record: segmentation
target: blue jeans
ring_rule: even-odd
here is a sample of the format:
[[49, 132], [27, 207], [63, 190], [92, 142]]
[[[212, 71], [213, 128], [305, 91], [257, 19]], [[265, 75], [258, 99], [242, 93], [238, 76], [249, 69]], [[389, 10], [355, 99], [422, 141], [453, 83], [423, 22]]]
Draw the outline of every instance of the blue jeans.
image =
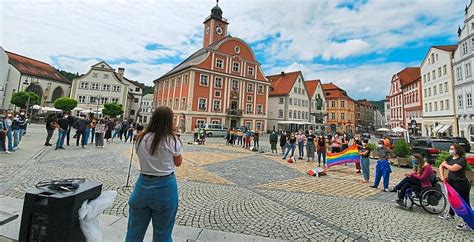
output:
[[87, 145], [88, 144], [88, 140], [90, 136], [91, 132], [91, 128], [86, 128], [85, 134], [84, 136], [85, 142], [84, 140], [84, 145]]
[[18, 129], [17, 130], [13, 130], [13, 148], [19, 147], [18, 146], [20, 142], [21, 138], [22, 131], [23, 133], [24, 131], [23, 129], [23, 131]]
[[294, 144], [289, 143], [287, 146], [287, 148], [284, 158], [286, 159], [291, 149], [291, 153], [290, 157], [293, 157], [294, 156], [294, 152], [296, 147], [296, 144], [292, 143]]
[[65, 136], [66, 138], [67, 132], [66, 130], [59, 130], [59, 133], [58, 138], [56, 144], [56, 148], [63, 147]]
[[168, 176], [151, 178], [140, 175], [136, 183], [134, 190], [129, 199], [129, 212], [128, 227], [125, 242], [143, 241], [150, 220], [152, 220], [153, 232], [153, 242], [165, 242], [172, 241], [172, 233], [178, 208], [178, 189], [175, 174]]
[[299, 156], [301, 158], [305, 157], [304, 156], [304, 142], [298, 142]]
[[19, 135], [19, 141], [21, 141], [22, 137], [26, 131], [26, 129], [21, 129], [20, 127], [19, 132], [20, 132]]
[[364, 180], [368, 181], [370, 176], [370, 168], [369, 170], [370, 163], [370, 159], [365, 157], [361, 157], [360, 165], [361, 167], [364, 178]]
[[13, 151], [14, 146], [13, 145], [13, 133], [11, 129], [12, 128], [8, 129], [7, 133], [8, 143], [8, 151]]
[[375, 174], [374, 186], [377, 187], [378, 187], [379, 184], [382, 177], [383, 177], [383, 183], [384, 189], [388, 189], [389, 185], [389, 181], [391, 170], [390, 164], [388, 160], [378, 160], [376, 165]]
[[326, 153], [325, 151], [323, 152], [318, 151], [317, 153], [318, 159], [318, 165], [322, 164], [321, 163], [321, 157], [323, 160], [323, 165], [326, 165]]

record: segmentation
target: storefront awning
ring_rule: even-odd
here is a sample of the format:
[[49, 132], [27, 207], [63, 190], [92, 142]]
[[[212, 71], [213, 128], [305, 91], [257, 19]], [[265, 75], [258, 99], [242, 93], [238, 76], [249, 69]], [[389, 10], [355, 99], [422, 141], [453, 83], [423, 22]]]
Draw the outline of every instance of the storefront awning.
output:
[[452, 125], [445, 125], [440, 129], [439, 128], [438, 133], [443, 133], [447, 131], [451, 126]]
[[311, 125], [314, 123], [302, 121], [279, 121], [278, 124], [291, 124], [306, 125]]
[[432, 131], [432, 133], [438, 133], [438, 132], [444, 125], [443, 124], [439, 124], [439, 125], [435, 127]]

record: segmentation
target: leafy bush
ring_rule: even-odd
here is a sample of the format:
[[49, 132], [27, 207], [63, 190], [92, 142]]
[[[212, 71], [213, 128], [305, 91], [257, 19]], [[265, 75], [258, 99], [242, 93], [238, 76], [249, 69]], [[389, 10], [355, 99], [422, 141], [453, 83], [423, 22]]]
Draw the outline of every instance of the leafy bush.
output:
[[437, 158], [436, 162], [435, 163], [435, 167], [439, 167], [443, 161], [445, 161], [450, 155], [449, 156], [449, 152], [445, 151], [442, 151]]
[[124, 113], [122, 104], [112, 103], [106, 103], [105, 105], [104, 103], [104, 108], [102, 111], [103, 114], [114, 118], [115, 117], [120, 115]]
[[[10, 103], [15, 105], [24, 109], [25, 108], [27, 108], [27, 105], [32, 105], [39, 104], [40, 99], [38, 95], [37, 94], [33, 92], [29, 92], [21, 91], [22, 92], [17, 92], [12, 95]], [[29, 104], [28, 101], [28, 97], [29, 99]]]
[[410, 155], [410, 149], [408, 144], [403, 140], [399, 140], [397, 141], [396, 141], [393, 152], [397, 157], [406, 158]]
[[62, 97], [57, 99], [56, 99], [54, 103], [54, 107], [57, 109], [60, 109], [64, 111], [70, 111], [72, 110], [77, 106], [78, 102], [77, 100], [67, 97]]
[[373, 143], [369, 143], [368, 142], [367, 147], [370, 151], [375, 151], [377, 148], [377, 144]]

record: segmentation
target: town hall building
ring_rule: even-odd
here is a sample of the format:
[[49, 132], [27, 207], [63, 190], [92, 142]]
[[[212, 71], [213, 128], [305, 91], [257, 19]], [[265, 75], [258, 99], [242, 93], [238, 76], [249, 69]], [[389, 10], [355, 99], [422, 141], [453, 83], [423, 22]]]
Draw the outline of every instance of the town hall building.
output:
[[222, 17], [222, 10], [217, 4], [211, 11], [211, 15], [204, 20], [204, 28], [203, 47], [195, 52], [181, 63], [165, 74], [154, 81], [155, 86], [153, 103], [157, 107], [163, 105], [170, 107], [174, 111], [176, 123], [181, 132], [190, 132], [197, 126], [201, 126], [207, 123], [220, 124], [226, 127], [238, 127], [245, 126], [254, 130], [265, 131], [267, 127], [267, 107], [270, 85], [261, 68], [261, 64], [258, 62], [252, 49], [245, 41], [227, 34], [228, 21]]

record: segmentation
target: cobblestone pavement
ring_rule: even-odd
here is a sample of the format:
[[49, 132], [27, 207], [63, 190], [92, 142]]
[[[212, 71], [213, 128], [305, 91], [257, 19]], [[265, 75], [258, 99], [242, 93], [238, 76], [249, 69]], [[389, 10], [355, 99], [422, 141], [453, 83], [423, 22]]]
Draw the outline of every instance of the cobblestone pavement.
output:
[[[361, 175], [356, 173], [353, 165], [334, 167], [327, 176], [317, 178], [306, 175], [307, 170], [314, 167], [316, 163], [297, 160], [293, 165], [281, 159], [281, 154], [251, 152], [238, 147], [225, 146], [222, 139], [210, 139], [206, 146], [187, 145], [191, 136], [183, 135], [184, 161], [182, 166], [178, 168], [176, 174], [179, 182], [180, 204], [176, 224], [181, 225], [289, 240], [460, 240], [473, 240], [474, 232], [456, 231], [454, 221], [446, 222], [417, 208], [413, 211], [402, 210], [391, 201], [396, 198], [394, 193], [384, 193], [379, 190], [368, 188], [368, 184], [361, 183]], [[0, 194], [19, 198], [23, 198], [25, 191], [41, 180], [72, 177], [84, 177], [88, 179], [102, 182], [105, 190], [118, 190], [118, 196], [112, 208], [105, 211], [106, 214], [128, 216], [127, 201], [133, 187], [125, 187], [131, 152], [131, 144], [116, 143], [106, 144], [105, 149], [97, 149], [91, 144], [85, 150], [69, 147], [65, 150], [54, 150], [50, 147], [46, 148], [42, 146], [45, 135], [41, 126], [33, 125], [24, 139], [20, 150], [12, 154], [0, 156], [0, 183]], [[133, 185], [139, 173], [138, 161], [135, 155], [132, 160], [132, 172], [130, 185]], [[394, 167], [391, 180], [392, 185], [401, 178], [407, 169]], [[371, 171], [376, 167], [372, 162]]]

